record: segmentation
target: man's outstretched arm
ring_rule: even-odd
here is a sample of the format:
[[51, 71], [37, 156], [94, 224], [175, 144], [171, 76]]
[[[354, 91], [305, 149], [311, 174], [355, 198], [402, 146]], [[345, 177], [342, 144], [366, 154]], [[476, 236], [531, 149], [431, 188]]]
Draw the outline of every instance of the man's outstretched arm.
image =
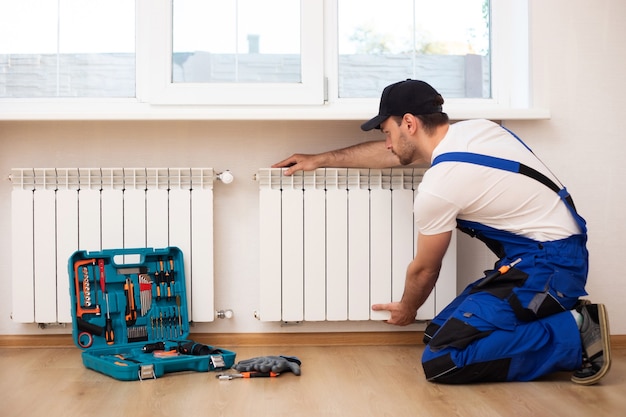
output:
[[345, 148], [316, 154], [295, 154], [273, 165], [272, 168], [278, 168], [289, 167], [284, 171], [285, 175], [291, 175], [298, 171], [310, 171], [318, 168], [325, 167], [366, 168], [386, 168], [398, 166], [399, 162], [397, 156], [387, 149], [385, 141], [374, 141], [362, 143]]

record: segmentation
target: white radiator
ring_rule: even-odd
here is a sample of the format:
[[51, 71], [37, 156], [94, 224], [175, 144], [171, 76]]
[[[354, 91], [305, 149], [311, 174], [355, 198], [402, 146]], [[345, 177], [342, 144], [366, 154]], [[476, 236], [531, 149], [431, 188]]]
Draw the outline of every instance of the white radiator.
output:
[[105, 249], [178, 246], [182, 251], [184, 258], [189, 317], [196, 322], [213, 321], [215, 312], [213, 302], [213, 190], [214, 172], [212, 168], [99, 168], [37, 169], [12, 169], [11, 177], [12, 185], [12, 320], [22, 323], [68, 323], [72, 321], [67, 263], [75, 250], [99, 251]]
[[[424, 173], [424, 169], [402, 168], [381, 170], [359, 169], [323, 169], [286, 176], [282, 175], [282, 169], [259, 169], [257, 176], [260, 189], [260, 299], [258, 318], [263, 321], [310, 321], [383, 320], [388, 318], [388, 312], [372, 312], [371, 304], [399, 301], [403, 292], [406, 268], [415, 255], [416, 233], [413, 218], [413, 202], [417, 187]], [[419, 310], [416, 318], [420, 320], [431, 319], [456, 296], [456, 234], [445, 257], [439, 280], [429, 299]]]

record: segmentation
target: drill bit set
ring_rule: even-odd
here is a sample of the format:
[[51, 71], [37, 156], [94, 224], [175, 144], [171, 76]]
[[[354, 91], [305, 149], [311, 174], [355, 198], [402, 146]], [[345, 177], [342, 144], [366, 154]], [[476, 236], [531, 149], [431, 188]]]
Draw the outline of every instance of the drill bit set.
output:
[[[215, 369], [217, 364], [225, 364], [219, 369], [226, 369], [233, 364], [235, 353], [221, 350], [222, 359], [205, 355], [175, 358], [171, 356], [158, 357], [142, 354], [141, 347], [153, 342], [180, 343], [185, 340], [189, 332], [189, 324], [182, 252], [173, 246], [161, 249], [144, 248], [111, 250], [96, 252], [77, 251], [70, 258], [68, 266], [72, 299], [73, 335], [76, 344], [83, 349], [83, 362], [85, 366], [122, 380], [134, 380], [151, 373], [146, 368], [152, 368], [155, 374], [185, 370], [207, 371]], [[134, 361], [109, 360], [116, 355], [130, 358]]]

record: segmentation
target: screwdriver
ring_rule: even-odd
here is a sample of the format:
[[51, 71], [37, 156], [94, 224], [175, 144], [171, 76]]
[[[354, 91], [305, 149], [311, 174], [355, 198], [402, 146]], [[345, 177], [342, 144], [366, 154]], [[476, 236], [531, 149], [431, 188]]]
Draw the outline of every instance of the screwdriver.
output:
[[503, 266], [487, 275], [480, 283], [476, 285], [476, 289], [484, 286], [498, 277], [506, 273], [513, 267], [523, 260], [519, 258], [507, 265], [503, 265]]
[[167, 259], [169, 260], [169, 265], [170, 267], [168, 272], [166, 272], [167, 282], [168, 280], [167, 287], [167, 298], [169, 301], [172, 295], [174, 283], [174, 264], [173, 259], [171, 256]]
[[155, 279], [157, 286], [156, 285], [157, 295], [157, 300], [158, 302], [161, 298], [161, 284], [164, 280], [164, 272], [163, 261], [161, 257], [159, 257], [158, 260], [159, 265], [159, 269], [155, 272]]
[[110, 313], [108, 293], [106, 290], [106, 279], [103, 259], [99, 259], [98, 263], [100, 274], [100, 283], [101, 289], [105, 297], [106, 307], [106, 316], [105, 333], [105, 337], [106, 343], [110, 345], [114, 343], [114, 333], [111, 320]]
[[281, 373], [269, 372], [243, 372], [236, 374], [219, 374], [215, 377], [221, 380], [230, 380], [238, 378], [247, 378], [270, 377], [278, 377]]
[[106, 317], [105, 334], [106, 343], [110, 345], [114, 343], [114, 334], [111, 317], [110, 318], [109, 303], [108, 293], [109, 292], [105, 293], [105, 297], [107, 309]]
[[160, 286], [161, 278], [160, 278], [158, 269], [157, 269], [154, 274], [156, 286], [155, 285], [156, 293], [156, 299], [158, 302], [161, 298], [161, 291]]

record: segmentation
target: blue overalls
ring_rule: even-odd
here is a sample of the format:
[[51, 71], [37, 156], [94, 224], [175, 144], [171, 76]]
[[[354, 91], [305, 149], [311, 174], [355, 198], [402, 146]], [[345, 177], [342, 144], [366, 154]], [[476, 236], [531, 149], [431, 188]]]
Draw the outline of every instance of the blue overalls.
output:
[[568, 193], [538, 171], [514, 161], [464, 152], [441, 154], [434, 160], [432, 165], [449, 161], [466, 162], [522, 174], [533, 178], [557, 192], [578, 223], [581, 233], [558, 241], [541, 242], [474, 222], [457, 220], [458, 229], [485, 242], [498, 258], [495, 269], [521, 259], [515, 267], [482, 287], [478, 286], [482, 279], [472, 283], [448, 306], [436, 316], [426, 329], [424, 339], [426, 346], [421, 360], [427, 380], [444, 383], [462, 383], [496, 381], [522, 381], [533, 380], [549, 373], [579, 369], [582, 361], [582, 351], [579, 331], [570, 312], [580, 296], [586, 295], [585, 286], [588, 270], [587, 238], [585, 221], [576, 211]]

